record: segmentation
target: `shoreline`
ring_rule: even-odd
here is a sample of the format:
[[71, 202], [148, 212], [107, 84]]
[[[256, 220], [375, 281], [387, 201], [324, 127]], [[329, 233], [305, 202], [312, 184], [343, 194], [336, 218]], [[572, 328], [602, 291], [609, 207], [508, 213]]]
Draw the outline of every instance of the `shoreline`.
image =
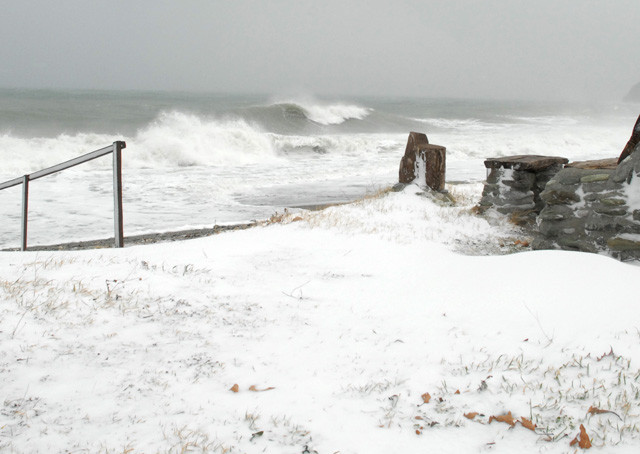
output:
[[[216, 225], [211, 228], [181, 230], [158, 233], [153, 233], [125, 236], [125, 247], [158, 243], [178, 241], [210, 236], [226, 231], [243, 230], [260, 225], [259, 221], [251, 221], [253, 222], [225, 225]], [[47, 245], [39, 245], [27, 247], [27, 251], [68, 251], [113, 248], [114, 237], [102, 239], [79, 241]], [[6, 248], [1, 250], [3, 252], [11, 252], [20, 251], [20, 248]]]
[[[186, 240], [210, 236], [224, 232], [229, 231], [243, 230], [270, 223], [273, 219], [266, 219], [264, 220], [253, 220], [249, 222], [237, 223], [225, 225], [215, 225], [211, 228], [190, 229], [170, 231], [158, 233], [150, 233], [138, 234], [124, 237], [125, 247]], [[76, 241], [44, 245], [29, 246], [26, 251], [71, 251], [113, 248], [114, 237], [100, 239]], [[298, 205], [289, 207], [289, 209], [312, 211], [319, 211], [334, 206], [342, 205], [355, 202], [353, 200], [348, 202], [340, 202]], [[9, 248], [1, 248], [0, 252], [15, 252], [20, 251], [20, 247], [13, 247]]]

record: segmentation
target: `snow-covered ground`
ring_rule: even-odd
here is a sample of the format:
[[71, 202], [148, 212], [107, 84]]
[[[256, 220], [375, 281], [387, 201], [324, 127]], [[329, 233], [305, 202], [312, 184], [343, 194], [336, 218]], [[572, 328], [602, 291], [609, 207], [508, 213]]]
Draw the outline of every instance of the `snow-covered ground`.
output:
[[[557, 251], [531, 252], [521, 246], [521, 233], [502, 220], [490, 224], [469, 211], [481, 188], [476, 184], [449, 188], [459, 203], [454, 207], [432, 201], [410, 189], [320, 211], [274, 216], [272, 224], [195, 240], [106, 251], [0, 253], [0, 452], [77, 452], [353, 453], [572, 452], [583, 449], [570, 443], [584, 426], [596, 452], [637, 453], [640, 449], [640, 267], [601, 256]], [[489, 419], [511, 413], [516, 425]]]

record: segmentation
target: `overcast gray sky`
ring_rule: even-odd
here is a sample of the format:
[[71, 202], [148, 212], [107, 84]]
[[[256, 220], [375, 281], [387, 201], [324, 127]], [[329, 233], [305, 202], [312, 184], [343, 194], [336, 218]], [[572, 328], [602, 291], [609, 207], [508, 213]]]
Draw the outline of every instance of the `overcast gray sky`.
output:
[[192, 0], [91, 0], [0, 0], [0, 87], [106, 89], [135, 89], [234, 92], [257, 92], [271, 94], [308, 93], [320, 95], [386, 95], [521, 98], [620, 99], [640, 78], [640, 0], [486, 0], [480, 1], [432, 0], [315, 0], [262, 0], [258, 1]]

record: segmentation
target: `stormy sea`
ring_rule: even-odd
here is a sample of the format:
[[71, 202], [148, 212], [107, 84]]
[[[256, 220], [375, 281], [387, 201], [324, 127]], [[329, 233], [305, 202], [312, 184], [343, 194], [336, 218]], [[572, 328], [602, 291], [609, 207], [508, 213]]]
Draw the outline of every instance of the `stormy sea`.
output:
[[[452, 183], [480, 183], [485, 177], [484, 158], [520, 154], [559, 155], [575, 160], [617, 157], [628, 139], [638, 113], [638, 105], [623, 102], [606, 104], [447, 99], [364, 97], [321, 97], [304, 94], [291, 96], [113, 91], [4, 90], [0, 90], [0, 183], [36, 171], [122, 140], [128, 145], [123, 152], [124, 225], [125, 235], [221, 225], [263, 219], [286, 210], [302, 209], [325, 204], [350, 201], [379, 191], [397, 183], [399, 163], [410, 131], [426, 132], [430, 142], [447, 147], [447, 182]], [[112, 169], [108, 156], [32, 182], [29, 201], [29, 244], [48, 244], [113, 236]], [[16, 247], [20, 242], [21, 191], [20, 186], [0, 191], [0, 247]]]

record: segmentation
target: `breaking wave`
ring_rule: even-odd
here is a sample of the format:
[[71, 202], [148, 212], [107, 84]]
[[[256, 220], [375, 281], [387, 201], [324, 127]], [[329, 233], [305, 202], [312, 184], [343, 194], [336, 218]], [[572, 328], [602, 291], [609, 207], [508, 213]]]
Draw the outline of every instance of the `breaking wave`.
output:
[[218, 120], [203, 118], [195, 115], [178, 112], [163, 113], [149, 126], [139, 131], [132, 140], [136, 147], [137, 159], [148, 163], [152, 162], [183, 167], [199, 165], [239, 165], [278, 159], [277, 154], [269, 135], [242, 119]]
[[[383, 161], [388, 156], [401, 157], [409, 130], [424, 131], [432, 142], [446, 146], [449, 160], [479, 160], [487, 157], [520, 154], [562, 155], [570, 159], [589, 159], [604, 156], [617, 156], [627, 140], [630, 128], [624, 124], [618, 125], [587, 123], [558, 115], [547, 118], [538, 116], [494, 115], [478, 118], [467, 114], [454, 119], [445, 115], [424, 116], [417, 112], [406, 115], [387, 114], [383, 108], [374, 109], [346, 103], [325, 103], [312, 100], [298, 100], [286, 103], [275, 100], [267, 104], [238, 107], [224, 113], [198, 114], [178, 110], [166, 111], [130, 130], [129, 134], [86, 132], [59, 134], [53, 137], [21, 137], [10, 132], [0, 133], [0, 182], [50, 166], [103, 147], [118, 139], [128, 143], [123, 158], [125, 167], [145, 169], [205, 166], [222, 166], [230, 169], [243, 166], [279, 166], [287, 169], [286, 161], [300, 161], [294, 165], [305, 165], [304, 158], [326, 157], [325, 164], [330, 168], [329, 160], [338, 162], [341, 156], [358, 158], [364, 162]], [[108, 169], [111, 160], [105, 157], [82, 166], [83, 169]], [[338, 126], [356, 119], [347, 126]], [[268, 119], [276, 126], [271, 128]]]
[[[0, 135], [0, 158], [3, 164], [0, 174], [11, 177], [35, 171], [109, 145], [115, 138], [127, 141], [127, 149], [124, 153], [123, 160], [125, 166], [140, 168], [165, 167], [186, 167], [202, 165], [227, 165], [231, 166], [278, 160], [278, 155], [271, 136], [243, 120], [214, 120], [179, 112], [161, 113], [158, 118], [131, 137], [119, 135], [83, 133], [73, 135], [63, 134], [54, 137], [32, 138], [20, 138], [8, 134]], [[111, 165], [109, 159], [101, 158], [86, 164], [92, 168], [107, 167]]]
[[[378, 153], [399, 149], [403, 146], [404, 135], [374, 134], [340, 134], [322, 135], [281, 134], [265, 131], [260, 125], [241, 119], [216, 119], [174, 111], [161, 113], [156, 119], [130, 136], [91, 133], [61, 134], [55, 137], [23, 138], [7, 134], [0, 135], [0, 158], [4, 162], [0, 172], [0, 181], [41, 169], [109, 145], [114, 139], [126, 141], [127, 147], [123, 156], [124, 166], [136, 168], [212, 166], [226, 166], [231, 167], [258, 164], [276, 164], [289, 157], [326, 154], [374, 156]], [[105, 157], [86, 164], [82, 168], [108, 168], [111, 164], [109, 159]]]
[[351, 104], [335, 103], [324, 104], [314, 100], [285, 100], [283, 101], [275, 101], [272, 105], [280, 108], [285, 116], [291, 118], [303, 118], [315, 123], [326, 126], [337, 125], [341, 124], [349, 120], [361, 120], [367, 117], [374, 109]]

